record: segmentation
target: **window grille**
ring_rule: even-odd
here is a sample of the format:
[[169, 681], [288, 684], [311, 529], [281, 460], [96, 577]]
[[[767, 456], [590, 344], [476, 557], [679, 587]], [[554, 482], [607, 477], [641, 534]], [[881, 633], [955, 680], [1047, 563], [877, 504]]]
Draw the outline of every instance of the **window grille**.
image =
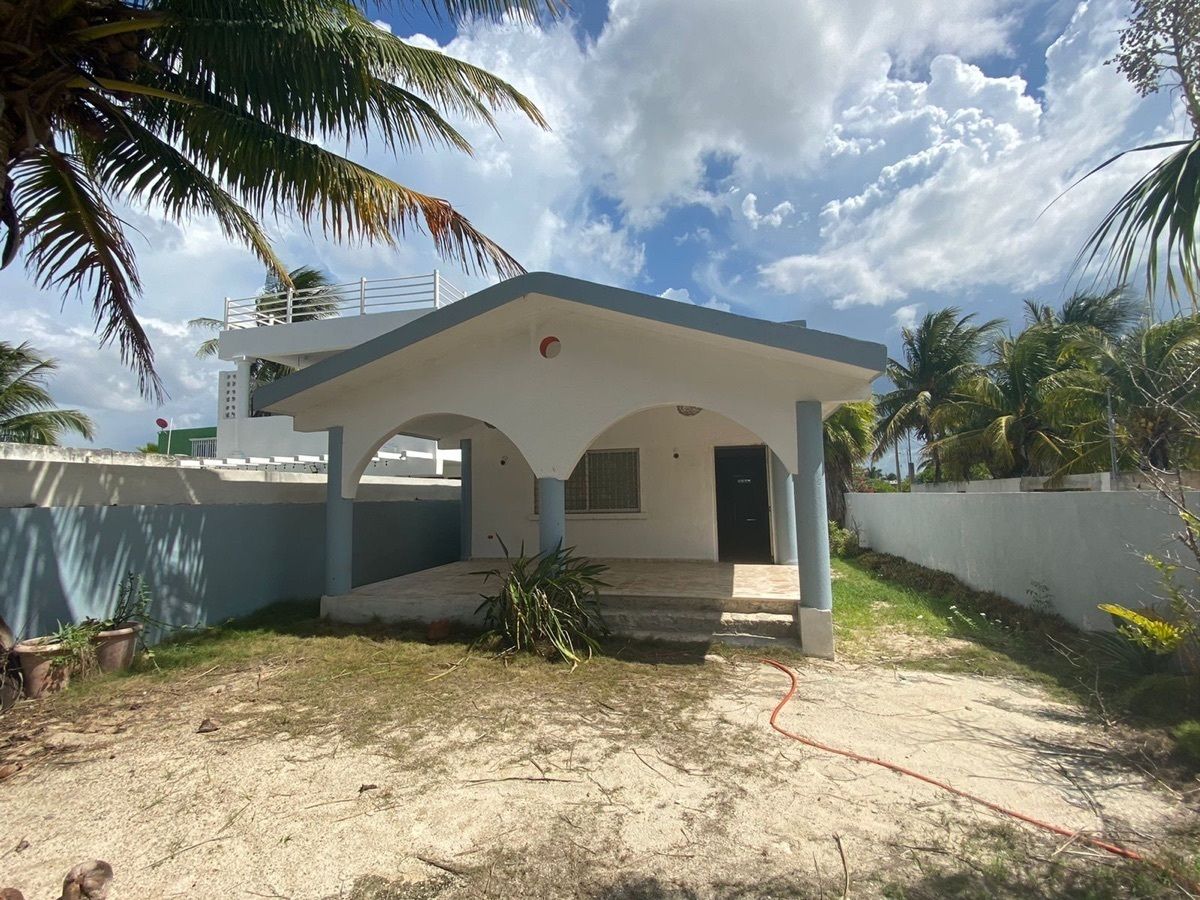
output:
[[190, 439], [190, 445], [191, 456], [196, 457], [212, 458], [216, 456], [216, 437], [208, 437], [206, 438], [194, 438]]
[[[567, 513], [629, 513], [640, 512], [640, 462], [638, 449], [605, 449], [586, 451], [565, 485], [565, 505]], [[539, 512], [535, 480], [534, 511]]]

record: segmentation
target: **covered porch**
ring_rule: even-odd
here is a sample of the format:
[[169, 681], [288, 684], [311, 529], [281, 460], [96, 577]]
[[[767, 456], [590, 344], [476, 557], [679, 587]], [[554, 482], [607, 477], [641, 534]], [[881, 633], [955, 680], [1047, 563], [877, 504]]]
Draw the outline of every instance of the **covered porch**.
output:
[[[352, 589], [353, 499], [365, 463], [395, 433], [429, 437], [462, 450], [462, 556], [499, 557], [501, 544], [545, 552], [572, 545], [584, 556], [621, 558], [612, 575], [624, 586], [605, 600], [618, 631], [653, 633], [641, 613], [687, 607], [681, 630], [737, 633], [738, 616], [779, 616], [761, 622], [798, 636], [804, 653], [831, 658], [834, 648], [822, 433], [822, 420], [845, 402], [866, 397], [887, 356], [883, 346], [807, 329], [803, 323], [762, 321], [555, 275], [537, 273], [510, 279], [258, 390], [256, 407], [293, 418], [297, 430], [329, 433], [325, 611], [343, 621], [376, 604], [377, 614], [439, 599], [440, 607], [415, 618], [447, 618], [447, 605], [478, 605], [479, 584], [467, 573], [496, 565], [476, 562]], [[604, 484], [576, 478], [579, 466], [593, 455]], [[768, 592], [747, 585], [775, 583]]]
[[[602, 577], [608, 586], [601, 591], [603, 616], [614, 633], [632, 637], [683, 641], [798, 645], [796, 615], [800, 597], [799, 572], [795, 565], [748, 564], [707, 561], [650, 559], [598, 559], [609, 568]], [[505, 566], [503, 559], [473, 559], [445, 565], [354, 588], [347, 594], [322, 598], [322, 615], [351, 623], [451, 620], [469, 625], [479, 623], [480, 595], [492, 589], [497, 582], [478, 573]]]

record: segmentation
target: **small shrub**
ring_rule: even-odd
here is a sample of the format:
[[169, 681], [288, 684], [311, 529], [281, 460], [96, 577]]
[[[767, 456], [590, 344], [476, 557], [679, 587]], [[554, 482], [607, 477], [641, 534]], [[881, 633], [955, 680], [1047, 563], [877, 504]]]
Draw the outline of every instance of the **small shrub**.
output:
[[529, 557], [522, 553], [514, 559], [502, 541], [507, 568], [476, 573], [500, 580], [499, 590], [493, 595], [484, 594], [478, 611], [485, 614], [486, 639], [499, 639], [505, 643], [504, 652], [531, 651], [547, 656], [557, 656], [576, 664], [599, 650], [598, 638], [609, 634], [600, 612], [599, 589], [607, 585], [599, 578], [608, 567], [573, 554], [573, 548], [560, 548], [556, 551]]
[[95, 653], [92, 637], [95, 631], [86, 624], [60, 623], [51, 637], [51, 641], [61, 645], [65, 652], [53, 658], [51, 664], [55, 667], [67, 666], [74, 674], [87, 674], [95, 668]]
[[1200, 720], [1188, 720], [1173, 729], [1172, 733], [1178, 748], [1189, 761], [1200, 767]]
[[1190, 626], [1167, 621], [1151, 610], [1137, 611], [1115, 604], [1099, 604], [1099, 609], [1112, 615], [1117, 623], [1117, 630], [1128, 640], [1159, 656], [1169, 656], [1178, 650], [1190, 632]]
[[1159, 673], [1141, 677], [1134, 683], [1118, 693], [1116, 697], [1117, 705], [1126, 712], [1136, 717], [1165, 724], [1182, 722], [1188, 719], [1200, 717], [1200, 680], [1195, 677]]
[[842, 527], [836, 521], [828, 520], [830, 553], [837, 558], [852, 558], [857, 556], [862, 552], [859, 536], [856, 531]]
[[1125, 634], [1119, 631], [1111, 632], [1094, 632], [1086, 635], [1082, 644], [1090, 654], [1101, 662], [1106, 670], [1119, 675], [1128, 676], [1138, 676], [1149, 675], [1165, 671], [1167, 660], [1140, 643], [1132, 640]]

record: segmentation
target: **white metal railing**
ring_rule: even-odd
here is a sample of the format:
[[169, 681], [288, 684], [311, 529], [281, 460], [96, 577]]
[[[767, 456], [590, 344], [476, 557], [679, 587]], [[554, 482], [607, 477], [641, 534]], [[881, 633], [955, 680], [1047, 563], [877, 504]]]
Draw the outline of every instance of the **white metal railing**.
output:
[[204, 438], [194, 438], [190, 439], [190, 455], [194, 457], [215, 457], [217, 440], [214, 436]]
[[465, 293], [449, 282], [436, 270], [430, 274], [379, 279], [367, 279], [302, 290], [291, 289], [244, 298], [224, 298], [224, 329], [239, 329], [427, 307], [439, 308], [463, 298]]

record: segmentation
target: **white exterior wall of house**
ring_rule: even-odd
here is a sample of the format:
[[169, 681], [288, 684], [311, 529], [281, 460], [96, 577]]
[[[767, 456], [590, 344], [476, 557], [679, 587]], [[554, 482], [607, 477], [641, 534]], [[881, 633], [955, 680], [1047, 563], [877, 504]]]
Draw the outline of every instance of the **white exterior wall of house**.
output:
[[[640, 513], [568, 513], [566, 542], [583, 554], [598, 557], [714, 560], [718, 559], [714, 447], [762, 445], [761, 439], [747, 429], [709, 410], [687, 418], [671, 406], [646, 410], [627, 417], [602, 433], [588, 449], [639, 449]], [[538, 522], [533, 513], [534, 473], [515, 445], [501, 431], [480, 425], [463, 435], [472, 441], [472, 555], [480, 557], [502, 556], [501, 538], [513, 554], [519, 552], [522, 543], [532, 553], [538, 546]]]

